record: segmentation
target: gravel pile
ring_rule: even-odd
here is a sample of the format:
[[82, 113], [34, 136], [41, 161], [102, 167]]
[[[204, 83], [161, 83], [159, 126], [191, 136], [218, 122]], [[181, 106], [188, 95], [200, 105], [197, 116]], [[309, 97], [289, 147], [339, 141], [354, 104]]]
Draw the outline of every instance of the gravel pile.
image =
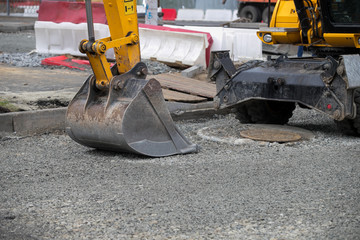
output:
[[50, 57], [53, 55], [45, 54], [39, 54], [35, 52], [31, 52], [29, 53], [1, 53], [0, 56], [0, 62], [3, 63], [18, 67], [38, 67], [42, 66], [41, 61], [46, 58]]
[[[42, 65], [41, 62], [43, 59], [55, 56], [57, 55], [45, 54], [40, 54], [34, 51], [27, 53], [0, 53], [0, 63], [3, 63], [18, 67], [33, 67], [56, 68], [62, 68], [62, 66], [50, 66]], [[149, 74], [154, 75], [171, 72], [178, 72], [181, 70], [167, 66], [166, 64], [155, 61], [147, 60], [142, 60], [147, 66], [149, 70]], [[84, 68], [90, 68], [85, 65]]]
[[181, 70], [167, 66], [166, 64], [160, 62], [148, 60], [141, 60], [147, 65], [149, 72], [150, 75], [154, 75], [171, 72], [180, 72]]

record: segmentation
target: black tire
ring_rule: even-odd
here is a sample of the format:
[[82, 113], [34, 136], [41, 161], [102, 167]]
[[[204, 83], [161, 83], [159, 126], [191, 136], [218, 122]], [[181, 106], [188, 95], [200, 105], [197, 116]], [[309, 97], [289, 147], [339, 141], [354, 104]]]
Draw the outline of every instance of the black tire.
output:
[[340, 121], [338, 121], [334, 120], [338, 127], [344, 134], [352, 136], [360, 136], [360, 89], [356, 89], [358, 90], [355, 90], [354, 102], [356, 106], [356, 116], [354, 119], [350, 119], [346, 118], [344, 120]]
[[[268, 23], [268, 7], [267, 7], [263, 10], [262, 15], [262, 20], [264, 23]], [[274, 10], [274, 6], [271, 6], [270, 9], [270, 19], [272, 15]]]
[[257, 7], [248, 5], [250, 6], [246, 6], [240, 9], [239, 17], [244, 18], [250, 19], [251, 22], [259, 22], [261, 17], [261, 13], [259, 9]]
[[253, 123], [251, 119], [251, 117], [247, 112], [247, 104], [241, 104], [240, 106], [234, 109], [235, 111], [236, 119], [237, 119], [242, 123]]
[[236, 118], [242, 123], [248, 123], [269, 124], [286, 124], [292, 116], [293, 112], [295, 108], [295, 103], [290, 102], [264, 101], [256, 100], [244, 104], [237, 108], [236, 114]]

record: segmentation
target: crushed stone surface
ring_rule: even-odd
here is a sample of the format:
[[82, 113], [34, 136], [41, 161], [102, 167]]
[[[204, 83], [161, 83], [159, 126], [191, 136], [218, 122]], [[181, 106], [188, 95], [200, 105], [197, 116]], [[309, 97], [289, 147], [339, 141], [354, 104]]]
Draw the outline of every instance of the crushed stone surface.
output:
[[200, 153], [159, 158], [150, 158], [133, 155], [95, 150], [79, 145], [62, 133], [19, 138], [15, 136], [3, 137], [0, 143], [0, 204], [0, 239], [357, 239], [360, 235], [360, 185], [359, 138], [344, 136], [338, 131], [333, 121], [313, 111], [297, 108], [288, 125], [306, 129], [313, 132], [315, 137], [308, 141], [297, 142], [291, 145], [274, 143], [255, 142], [244, 145], [223, 144], [202, 139], [197, 135], [197, 131], [204, 127], [216, 125], [234, 126], [238, 123], [233, 115], [217, 116], [213, 118], [176, 122], [181, 131], [194, 143], [201, 147]]
[[[217, 116], [212, 118], [175, 122], [190, 141], [199, 145], [200, 153], [159, 158], [150, 158], [121, 153], [108, 152], [87, 148], [76, 143], [63, 133], [58, 133], [24, 137], [0, 133], [0, 239], [12, 240], [19, 239], [33, 240], [44, 239], [217, 239], [360, 239], [360, 145], [359, 138], [344, 136], [337, 130], [333, 121], [316, 112], [297, 108], [289, 122], [290, 126], [302, 128], [313, 132], [315, 137], [307, 141], [285, 144], [252, 141], [248, 144], [238, 145], [210, 141], [197, 136], [201, 128], [222, 125], [236, 132], [238, 123], [233, 115]], [[23, 64], [21, 59], [32, 56], [33, 60], [29, 65], [38, 63], [37, 53], [28, 54], [35, 48], [33, 31], [11, 34], [0, 33], [0, 61], [9, 64]]]

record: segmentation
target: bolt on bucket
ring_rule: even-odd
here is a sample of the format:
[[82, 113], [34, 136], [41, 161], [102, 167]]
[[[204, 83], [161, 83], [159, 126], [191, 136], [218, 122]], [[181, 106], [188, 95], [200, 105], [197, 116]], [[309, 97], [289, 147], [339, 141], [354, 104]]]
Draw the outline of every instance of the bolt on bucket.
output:
[[87, 79], [79, 91], [69, 105], [66, 116], [66, 131], [71, 138], [77, 142], [88, 147], [121, 152], [128, 152], [155, 157], [167, 156], [177, 154], [185, 154], [199, 151], [197, 145], [191, 143], [186, 139], [175, 125], [167, 108], [164, 100], [159, 82], [154, 79], [146, 80], [146, 75], [143, 70], [147, 66], [140, 62], [128, 72], [121, 75], [115, 75], [110, 83], [109, 88], [101, 90], [95, 87], [95, 78], [93, 74]]

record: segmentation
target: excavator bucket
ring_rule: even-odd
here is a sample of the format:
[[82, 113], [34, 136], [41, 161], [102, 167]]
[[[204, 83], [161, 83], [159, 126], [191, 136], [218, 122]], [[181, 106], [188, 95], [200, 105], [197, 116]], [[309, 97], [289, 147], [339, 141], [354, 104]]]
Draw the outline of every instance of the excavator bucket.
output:
[[114, 76], [111, 81], [109, 87], [103, 90], [99, 90], [95, 85], [95, 76], [91, 75], [85, 82], [79, 91], [69, 105], [66, 116], [66, 131], [71, 138], [77, 142], [88, 147], [121, 152], [127, 152], [154, 157], [167, 156], [177, 154], [184, 154], [198, 151], [197, 145], [190, 143], [181, 133], [175, 125], [167, 108], [164, 100], [159, 82], [154, 79], [146, 80], [146, 65], [141, 62], [134, 66], [131, 70], [123, 74]]

